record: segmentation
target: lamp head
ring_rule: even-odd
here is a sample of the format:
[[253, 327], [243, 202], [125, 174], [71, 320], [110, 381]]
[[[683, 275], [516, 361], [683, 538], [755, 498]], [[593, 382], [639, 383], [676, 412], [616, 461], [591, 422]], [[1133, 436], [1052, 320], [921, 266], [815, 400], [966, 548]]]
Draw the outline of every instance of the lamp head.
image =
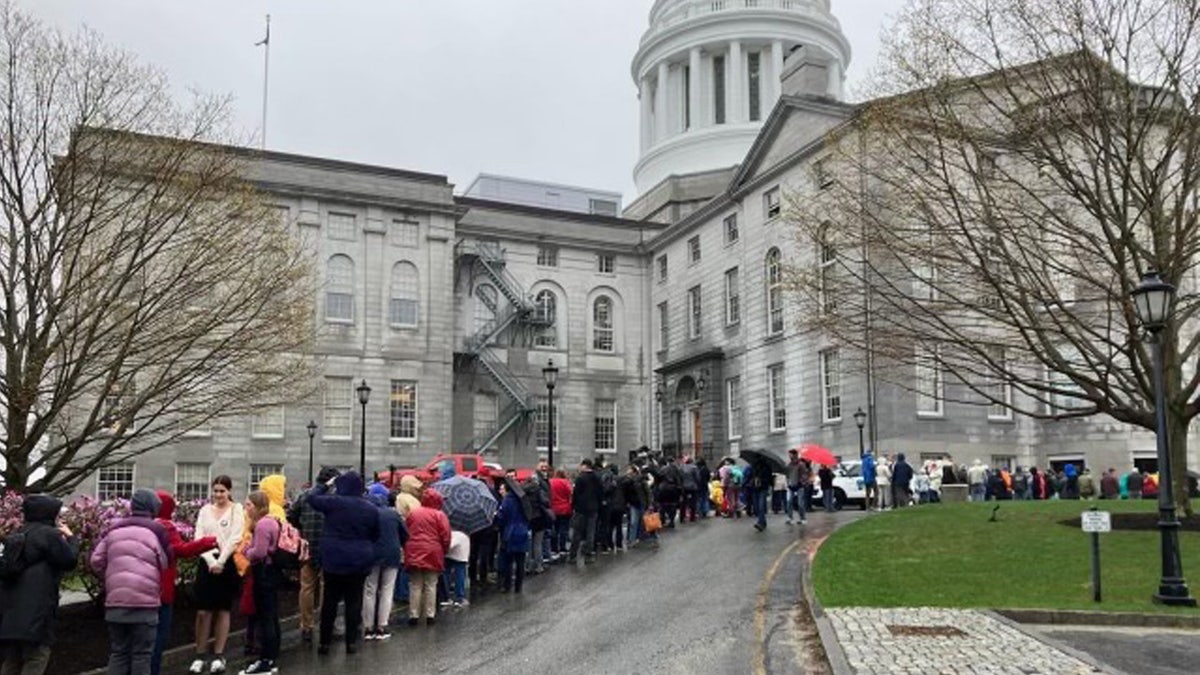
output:
[[542, 370], [546, 385], [549, 389], [553, 389], [556, 386], [559, 370], [554, 364], [551, 358]]
[[1143, 328], [1153, 333], [1161, 331], [1166, 325], [1169, 319], [1175, 291], [1175, 287], [1163, 280], [1156, 270], [1147, 270], [1138, 286], [1132, 291], [1131, 295], [1139, 321]]
[[856, 424], [859, 429], [864, 428], [867, 416], [860, 406], [853, 415]]
[[310, 420], [306, 426], [307, 431], [310, 439], [314, 437], [317, 430], [318, 426], [315, 420]]
[[364, 378], [358, 387], [356, 387], [356, 391], [360, 404], [364, 406], [368, 403], [371, 390]]

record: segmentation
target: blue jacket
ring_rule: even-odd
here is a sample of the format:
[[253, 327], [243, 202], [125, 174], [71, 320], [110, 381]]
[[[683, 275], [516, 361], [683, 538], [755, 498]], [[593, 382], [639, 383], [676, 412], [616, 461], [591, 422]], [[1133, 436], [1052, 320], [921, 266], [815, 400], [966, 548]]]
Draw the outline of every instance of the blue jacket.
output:
[[873, 455], [867, 453], [862, 456], [861, 475], [865, 484], [870, 485], [874, 484], [876, 480], [876, 465]]
[[328, 485], [319, 484], [310, 491], [308, 499], [311, 506], [325, 515], [321, 537], [321, 566], [324, 571], [335, 574], [367, 574], [376, 562], [375, 544], [380, 537], [380, 519], [377, 507], [363, 497], [363, 481], [356, 472], [351, 471], [340, 475], [335, 481], [336, 495], [328, 495]]
[[401, 550], [408, 538], [408, 533], [404, 520], [396, 510], [387, 506], [386, 499], [373, 498], [378, 510], [380, 534], [375, 547], [375, 556], [376, 564], [386, 568], [399, 568], [401, 564]]
[[514, 493], [509, 493], [502, 502], [497, 515], [496, 523], [500, 531], [500, 535], [507, 551], [516, 553], [529, 551], [531, 542], [529, 524], [519, 499]]

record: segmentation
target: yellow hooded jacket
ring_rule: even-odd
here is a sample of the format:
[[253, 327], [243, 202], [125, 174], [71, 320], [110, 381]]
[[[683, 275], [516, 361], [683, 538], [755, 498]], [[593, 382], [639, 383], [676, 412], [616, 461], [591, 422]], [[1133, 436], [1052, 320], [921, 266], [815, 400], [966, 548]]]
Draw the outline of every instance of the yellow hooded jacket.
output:
[[[259, 490], [265, 493], [269, 501], [269, 515], [275, 518], [281, 523], [286, 522], [285, 498], [286, 494], [286, 477], [278, 474], [273, 474], [263, 478], [259, 484]], [[251, 564], [242, 552], [249, 544], [253, 536], [253, 522], [247, 516], [242, 538], [235, 550], [234, 559], [239, 575], [244, 576], [249, 570]]]
[[420, 494], [424, 487], [422, 481], [415, 476], [407, 475], [400, 480], [400, 492], [397, 496], [396, 503], [396, 508], [402, 517], [406, 518], [411, 511], [420, 506]]

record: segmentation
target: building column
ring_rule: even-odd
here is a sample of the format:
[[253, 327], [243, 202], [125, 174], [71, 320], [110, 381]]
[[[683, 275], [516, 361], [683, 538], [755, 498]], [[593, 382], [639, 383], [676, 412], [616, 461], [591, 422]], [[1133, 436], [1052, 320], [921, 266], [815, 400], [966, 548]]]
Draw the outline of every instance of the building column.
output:
[[639, 88], [640, 118], [640, 148], [643, 153], [653, 144], [652, 93], [649, 78], [644, 76], [640, 79]]
[[732, 40], [729, 45], [728, 71], [727, 76], [726, 117], [729, 122], [735, 124], [745, 122], [747, 117], [747, 112], [745, 108], [745, 76], [741, 43], [737, 40]]
[[772, 43], [771, 50], [772, 76], [771, 74], [772, 95], [770, 101], [770, 105], [766, 107], [769, 110], [773, 109], [775, 105], [782, 95], [782, 79], [784, 64], [784, 49], [782, 41], [777, 40]]
[[657, 67], [657, 79], [655, 97], [655, 137], [654, 144], [658, 144], [666, 140], [669, 134], [668, 87], [669, 65], [665, 60], [660, 62]]
[[698, 129], [702, 124], [704, 114], [701, 108], [702, 99], [700, 95], [702, 79], [701, 56], [701, 51], [699, 47], [693, 47], [689, 54], [689, 80], [688, 103], [690, 111], [690, 123], [687, 130]]

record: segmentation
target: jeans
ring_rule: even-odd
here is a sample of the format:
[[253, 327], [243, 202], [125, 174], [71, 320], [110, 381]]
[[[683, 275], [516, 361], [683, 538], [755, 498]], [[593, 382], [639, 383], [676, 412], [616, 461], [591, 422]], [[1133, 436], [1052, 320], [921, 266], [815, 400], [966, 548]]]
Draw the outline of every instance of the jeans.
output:
[[527, 571], [531, 571], [540, 572], [544, 571], [544, 546], [546, 530], [538, 530], [531, 533], [531, 552], [527, 566]]
[[403, 602], [407, 602], [409, 595], [409, 576], [407, 570], [400, 568], [395, 589], [393, 596], [394, 601]]
[[444, 580], [447, 588], [456, 602], [461, 602], [465, 600], [467, 596], [467, 561], [459, 561], [447, 559], [444, 574]]
[[831, 486], [828, 488], [822, 487], [822, 499], [825, 512], [833, 512], [836, 510], [835, 505], [835, 493]]
[[331, 641], [339, 603], [345, 602], [345, 640], [347, 645], [356, 644], [361, 631], [363, 591], [366, 575], [356, 574], [337, 574], [326, 571], [323, 578], [325, 586], [325, 596], [321, 607], [319, 644], [328, 646]]
[[[525, 570], [525, 560], [528, 552], [511, 552], [506, 549], [500, 553], [499, 564], [500, 587], [505, 590], [512, 588], [518, 593], [522, 592]], [[513, 579], [515, 574], [515, 584]]]
[[159, 610], [156, 637], [151, 657], [150, 671], [151, 675], [159, 675], [161, 671], [161, 666], [162, 654], [165, 646], [170, 637], [173, 608], [172, 604], [161, 604]]
[[753, 500], [755, 513], [757, 517], [757, 523], [760, 528], [765, 528], [767, 525], [766, 516], [769, 491], [766, 489], [760, 489], [753, 492]]
[[707, 518], [708, 514], [712, 509], [712, 504], [708, 490], [705, 488], [700, 490], [699, 507], [699, 512], [700, 518]]
[[51, 646], [31, 642], [19, 641], [2, 641], [0, 645], [0, 675], [42, 675], [46, 672], [51, 654]]
[[641, 529], [642, 527], [642, 517], [644, 512], [642, 508], [638, 506], [628, 506], [629, 522], [627, 539], [631, 544], [638, 542], [642, 537]]
[[581, 542], [583, 543], [583, 552], [585, 556], [591, 556], [595, 553], [593, 545], [594, 543], [597, 519], [596, 514], [575, 513], [571, 520], [571, 540], [569, 554], [569, 559], [573, 561], [577, 558]]
[[496, 544], [498, 536], [495, 530], [489, 527], [470, 535], [470, 555], [468, 563], [468, 575], [473, 588], [480, 589], [488, 582], [489, 575], [493, 570]]
[[789, 520], [791, 520], [794, 512], [798, 512], [800, 521], [806, 520], [806, 499], [805, 490], [801, 487], [793, 488], [789, 487], [787, 492], [786, 509], [786, 513]]
[[260, 649], [259, 655], [261, 659], [273, 661], [277, 659], [280, 651], [281, 633], [278, 608], [278, 589], [281, 573], [275, 566], [265, 563], [259, 563], [252, 566], [253, 578], [253, 593], [256, 612], [254, 619], [259, 631]]
[[694, 489], [685, 489], [683, 495], [683, 501], [681, 507], [680, 522], [689, 521], [695, 521], [698, 514], [696, 514], [699, 496], [698, 491]]
[[156, 623], [121, 623], [107, 622], [110, 644], [110, 654], [106, 675], [149, 675], [151, 659], [157, 630]]
[[552, 542], [552, 551], [559, 554], [566, 553], [568, 550], [571, 516], [564, 516], [560, 515], [555, 517]]
[[609, 528], [605, 535], [605, 541], [616, 549], [622, 549], [624, 544], [623, 531], [623, 522], [625, 509], [610, 509], [608, 524]]
[[969, 486], [970, 493], [969, 500], [973, 502], [983, 502], [986, 494], [986, 487], [981, 483], [976, 483]]
[[364, 586], [362, 616], [364, 629], [380, 631], [386, 629], [389, 624], [393, 601], [396, 581], [399, 570], [394, 567], [375, 566], [367, 576]]

